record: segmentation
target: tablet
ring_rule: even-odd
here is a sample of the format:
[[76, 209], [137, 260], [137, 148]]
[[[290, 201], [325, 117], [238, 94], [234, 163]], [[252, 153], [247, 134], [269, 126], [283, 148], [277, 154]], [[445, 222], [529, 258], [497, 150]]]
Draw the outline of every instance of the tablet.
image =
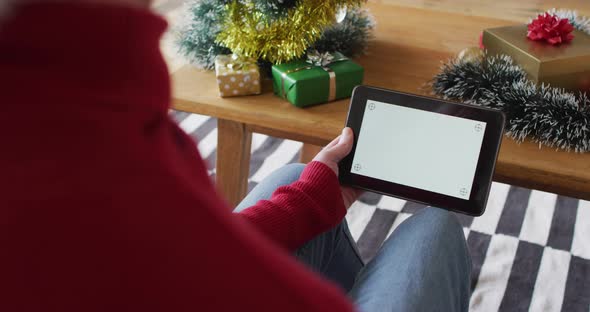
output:
[[354, 146], [350, 154], [339, 163], [339, 177], [342, 184], [470, 215], [478, 216], [484, 213], [505, 123], [504, 113], [496, 110], [382, 89], [359, 85], [353, 92], [346, 125], [354, 131]]

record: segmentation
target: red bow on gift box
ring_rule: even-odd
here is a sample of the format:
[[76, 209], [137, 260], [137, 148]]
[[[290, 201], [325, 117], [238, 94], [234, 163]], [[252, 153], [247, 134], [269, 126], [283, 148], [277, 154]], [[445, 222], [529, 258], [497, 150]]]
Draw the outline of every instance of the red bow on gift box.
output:
[[529, 24], [528, 25], [528, 30], [527, 37], [532, 40], [543, 40], [553, 45], [570, 42], [575, 36], [571, 33], [574, 29], [574, 28], [567, 18], [560, 19], [557, 15], [552, 15], [546, 12], [544, 15], [540, 15]]

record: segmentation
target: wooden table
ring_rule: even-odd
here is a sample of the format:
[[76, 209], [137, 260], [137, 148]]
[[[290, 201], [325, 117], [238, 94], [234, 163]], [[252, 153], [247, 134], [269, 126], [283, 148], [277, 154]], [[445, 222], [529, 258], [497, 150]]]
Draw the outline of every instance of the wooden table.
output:
[[[184, 66], [173, 74], [173, 104], [175, 109], [218, 117], [217, 186], [232, 204], [236, 204], [246, 195], [252, 132], [256, 132], [304, 142], [304, 159], [308, 159], [317, 149], [338, 135], [344, 124], [349, 103], [345, 100], [303, 109], [296, 108], [273, 95], [269, 81], [263, 82], [263, 94], [258, 96], [219, 98], [215, 77], [212, 72], [202, 71], [190, 66]], [[374, 40], [369, 49], [369, 54], [357, 60], [365, 69], [365, 84], [420, 94], [429, 94], [430, 90], [425, 85], [439, 69], [441, 61], [453, 56], [464, 47], [477, 45], [477, 39], [482, 29], [515, 23], [486, 16], [470, 16], [451, 11], [391, 5], [386, 1], [376, 3], [370, 2], [366, 5], [376, 17], [377, 28]], [[515, 185], [542, 190], [590, 200], [590, 153], [580, 154], [558, 151], [529, 142], [518, 144], [505, 136], [493, 180]]]

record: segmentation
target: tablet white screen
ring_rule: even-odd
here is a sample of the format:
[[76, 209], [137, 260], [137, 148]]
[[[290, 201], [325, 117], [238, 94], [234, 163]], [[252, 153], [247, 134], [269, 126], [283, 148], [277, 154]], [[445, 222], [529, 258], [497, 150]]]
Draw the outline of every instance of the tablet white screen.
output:
[[459, 198], [468, 200], [472, 186], [486, 126], [485, 122], [447, 115], [369, 100], [368, 99], [363, 118], [351, 169], [352, 173]]

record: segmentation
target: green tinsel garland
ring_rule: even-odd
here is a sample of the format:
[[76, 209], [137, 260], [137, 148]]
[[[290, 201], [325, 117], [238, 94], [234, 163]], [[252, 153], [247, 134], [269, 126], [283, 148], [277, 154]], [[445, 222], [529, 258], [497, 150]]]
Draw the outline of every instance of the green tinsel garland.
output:
[[325, 28], [320, 38], [310, 48], [310, 50], [316, 50], [322, 53], [327, 52], [332, 53], [339, 52], [350, 58], [356, 57], [365, 53], [368, 42], [372, 37], [372, 31], [375, 27], [375, 23], [374, 19], [367, 10], [356, 8], [348, 10], [348, 11], [343, 21], [329, 26]]
[[555, 148], [580, 152], [590, 152], [590, 100], [585, 93], [574, 94], [558, 88], [554, 88], [544, 85], [539, 86], [527, 79], [525, 72], [506, 55], [500, 56], [488, 56], [475, 61], [453, 60], [443, 65], [441, 72], [435, 77], [432, 83], [434, 92], [443, 98], [499, 109], [506, 113], [507, 121], [506, 130], [508, 135], [516, 140], [521, 141], [528, 137], [540, 144]]
[[279, 18], [285, 17], [289, 9], [293, 8], [297, 4], [298, 0], [253, 0], [254, 6], [256, 10], [260, 12], [264, 15], [269, 17], [269, 19], [273, 20]]
[[224, 18], [225, 10], [225, 1], [221, 0], [198, 0], [189, 2], [186, 7], [186, 18], [185, 25], [181, 26], [177, 42], [180, 52], [188, 58], [193, 64], [206, 69], [213, 69], [216, 55], [232, 53], [230, 49], [221, 45], [216, 42], [216, 38], [221, 29], [221, 24]]

